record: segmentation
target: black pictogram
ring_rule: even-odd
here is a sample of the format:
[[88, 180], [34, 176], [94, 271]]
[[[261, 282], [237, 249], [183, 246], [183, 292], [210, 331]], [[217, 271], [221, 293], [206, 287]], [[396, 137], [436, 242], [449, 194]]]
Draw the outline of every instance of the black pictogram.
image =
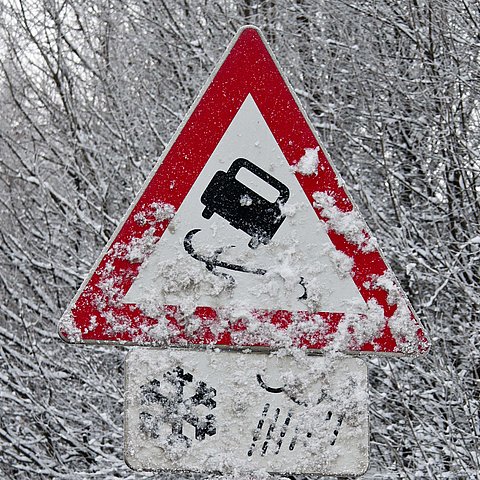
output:
[[[277, 407], [271, 413], [270, 423], [263, 442], [261, 446], [260, 455], [266, 455], [269, 447], [273, 440], [275, 431], [280, 428], [279, 434], [275, 434], [275, 444], [273, 454], [279, 453], [285, 438], [294, 413], [292, 409], [288, 409], [282, 425], [278, 426], [278, 421], [281, 414], [281, 409]], [[254, 432], [251, 445], [247, 453], [248, 456], [252, 456], [261, 437], [263, 428], [267, 422], [267, 416], [271, 406], [270, 402], [266, 402], [263, 409], [260, 419]], [[300, 400], [289, 392], [285, 387], [269, 387], [263, 380], [259, 373], [256, 377], [261, 388], [270, 393], [277, 394], [284, 393], [291, 400], [298, 405], [308, 407], [308, 402]], [[335, 424], [332, 437], [330, 440], [330, 445], [334, 445], [338, 436], [340, 428], [343, 422], [343, 415], [338, 415], [336, 424]], [[290, 451], [294, 450], [299, 441], [299, 425], [294, 430], [293, 434], [288, 445]], [[325, 418], [326, 422], [332, 421], [334, 416], [332, 411], [328, 411]], [[327, 398], [326, 392], [323, 392], [316, 402], [317, 405]], [[305, 436], [307, 439], [312, 437], [312, 432], [306, 432]]]
[[[231, 165], [227, 172], [217, 171], [200, 198], [205, 207], [202, 214], [204, 218], [209, 219], [215, 213], [221, 216], [233, 226], [251, 236], [249, 247], [253, 249], [257, 248], [260, 243], [268, 244], [285, 219], [285, 215], [282, 211], [282, 207], [288, 200], [290, 193], [288, 187], [265, 171], [244, 158], [238, 158]], [[275, 202], [270, 202], [235, 178], [241, 168], [245, 168], [277, 190], [279, 194]]]
[[184, 421], [194, 427], [196, 440], [204, 440], [206, 435], [211, 436], [216, 435], [216, 420], [214, 414], [199, 415], [197, 407], [202, 405], [209, 410], [215, 409], [216, 405], [214, 398], [216, 394], [216, 390], [200, 380], [194, 385], [195, 393], [191, 396], [184, 399], [184, 388], [187, 383], [193, 384], [193, 376], [178, 366], [177, 368], [163, 375], [163, 383], [156, 379], [140, 387], [141, 404], [145, 406], [158, 406], [162, 409], [153, 413], [146, 411], [140, 412], [141, 429], [153, 438], [159, 438], [161, 434], [161, 428], [165, 423], [171, 426], [171, 433], [166, 440], [171, 444], [181, 443], [190, 447], [193, 440], [184, 434]]
[[[217, 171], [200, 198], [205, 207], [202, 213], [203, 217], [209, 219], [215, 212], [237, 229], [241, 230], [251, 236], [248, 246], [255, 250], [261, 243], [268, 244], [283, 222], [285, 218], [282, 208], [289, 198], [290, 193], [286, 185], [246, 159], [238, 158], [231, 165], [227, 172]], [[224, 246], [216, 249], [209, 255], [202, 254], [195, 249], [192, 242], [193, 237], [202, 229], [196, 228], [189, 231], [185, 236], [183, 244], [187, 253], [197, 260], [204, 263], [207, 269], [214, 274], [227, 280], [230, 287], [235, 285], [235, 279], [232, 275], [218, 270], [219, 268], [257, 275], [267, 275], [267, 270], [263, 268], [253, 268], [223, 261], [218, 257], [227, 250], [235, 247], [235, 245]], [[270, 202], [235, 178], [241, 168], [245, 168], [278, 191], [278, 196], [275, 202]], [[299, 284], [303, 289], [303, 293], [298, 299], [303, 300], [307, 298], [307, 291], [303, 276], [299, 279]]]

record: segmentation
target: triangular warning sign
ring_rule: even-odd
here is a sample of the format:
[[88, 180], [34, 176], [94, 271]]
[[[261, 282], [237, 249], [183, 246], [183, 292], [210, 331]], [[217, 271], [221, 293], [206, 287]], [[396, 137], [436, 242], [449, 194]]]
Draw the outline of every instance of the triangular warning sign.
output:
[[329, 347], [343, 350], [413, 355], [425, 352], [429, 344], [401, 288], [384, 261], [361, 216], [354, 207], [274, 59], [257, 29], [249, 26], [241, 29], [140, 193], [59, 324], [62, 337], [71, 342], [113, 342], [135, 344], [204, 345], [277, 348], [294, 345], [317, 350]]

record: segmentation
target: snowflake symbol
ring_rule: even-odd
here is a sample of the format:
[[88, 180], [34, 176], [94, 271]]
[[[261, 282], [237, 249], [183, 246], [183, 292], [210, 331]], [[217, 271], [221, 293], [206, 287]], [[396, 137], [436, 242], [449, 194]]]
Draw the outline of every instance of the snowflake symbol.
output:
[[[211, 436], [216, 434], [216, 420], [214, 414], [208, 414], [202, 417], [198, 416], [195, 411], [195, 407], [202, 405], [212, 411], [216, 406], [216, 401], [212, 398], [216, 397], [216, 389], [207, 386], [204, 382], [197, 382], [195, 386], [195, 393], [191, 396], [184, 399], [184, 388], [186, 384], [193, 382], [193, 376], [178, 367], [172, 371], [167, 372], [162, 376], [167, 381], [163, 383], [155, 379], [140, 387], [142, 405], [158, 405], [162, 407], [162, 414], [154, 415], [147, 412], [140, 412], [141, 429], [153, 438], [159, 438], [161, 425], [165, 422], [171, 426], [171, 433], [166, 440], [171, 444], [184, 443], [187, 447], [191, 446], [192, 440], [183, 434], [183, 422], [187, 422], [195, 428], [195, 440], [204, 440], [206, 435]], [[165, 384], [171, 388], [165, 391]]]

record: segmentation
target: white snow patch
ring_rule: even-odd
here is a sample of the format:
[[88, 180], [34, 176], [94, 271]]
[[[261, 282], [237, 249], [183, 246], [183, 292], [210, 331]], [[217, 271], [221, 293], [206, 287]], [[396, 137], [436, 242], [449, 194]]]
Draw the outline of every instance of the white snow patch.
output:
[[[175, 208], [171, 204], [159, 202], [153, 202], [150, 206], [143, 211], [139, 212], [134, 216], [134, 220], [140, 225], [147, 225], [145, 224], [153, 225], [162, 221], [172, 219], [175, 214]], [[149, 219], [149, 217], [153, 217], [153, 220]]]
[[165, 220], [172, 219], [175, 214], [175, 208], [171, 204], [155, 202], [151, 206], [152, 212], [156, 222], [161, 222]]
[[59, 330], [65, 337], [68, 341], [73, 342], [80, 342], [82, 338], [82, 334], [81, 329], [77, 327], [73, 319], [73, 315], [69, 312], [62, 317], [59, 323]]
[[313, 194], [314, 202], [314, 207], [320, 210], [322, 215], [327, 218], [327, 223], [328, 227], [345, 237], [348, 241], [357, 245], [367, 252], [375, 250], [376, 246], [376, 241], [366, 231], [366, 226], [363, 219], [356, 211], [352, 210], [348, 212], [341, 211], [336, 205], [333, 197], [324, 192], [316, 192]]
[[300, 173], [307, 176], [317, 175], [319, 159], [318, 158], [319, 147], [318, 146], [315, 148], [306, 148], [305, 153], [300, 159], [298, 163], [293, 167], [293, 171]]
[[155, 235], [155, 227], [151, 227], [145, 231], [142, 237], [138, 238], [133, 238], [129, 245], [127, 249], [126, 247], [125, 259], [133, 263], [141, 263], [151, 254], [158, 239]]
[[249, 195], [245, 194], [240, 199], [240, 204], [243, 206], [250, 206], [252, 203], [252, 199]]
[[405, 301], [398, 302], [396, 311], [389, 320], [389, 326], [393, 336], [397, 343], [397, 349], [408, 354], [413, 354], [418, 353], [419, 341], [416, 329], [412, 327], [412, 313]]
[[[154, 314], [157, 321], [155, 325], [145, 330], [148, 336], [160, 344], [168, 344], [171, 337], [171, 328], [169, 320], [166, 317], [164, 313], [158, 313]], [[155, 306], [150, 307], [155, 309]]]
[[328, 254], [336, 268], [336, 270], [341, 278], [347, 278], [345, 277], [350, 276], [354, 265], [354, 262], [352, 258], [340, 251], [332, 248], [328, 252]]
[[370, 299], [367, 303], [367, 311], [365, 315], [351, 314], [346, 314], [344, 318], [339, 323], [337, 332], [331, 334], [331, 341], [326, 348], [328, 352], [345, 351], [371, 342], [380, 336], [386, 324], [386, 320], [383, 308], [374, 299]]
[[383, 275], [373, 280], [373, 284], [375, 287], [383, 289], [387, 294], [387, 301], [390, 305], [394, 305], [401, 301], [403, 297], [402, 293], [400, 289], [392, 272], [386, 271]]
[[[159, 306], [168, 304], [167, 297], [174, 294], [178, 299], [178, 304], [181, 310], [184, 315], [193, 315], [196, 308], [199, 303], [199, 298], [205, 294], [217, 297], [223, 293], [228, 295], [230, 284], [228, 277], [215, 275], [207, 270], [202, 263], [191, 263], [188, 258], [181, 257], [175, 258], [160, 262], [156, 265], [156, 275], [162, 278], [161, 289], [155, 292], [155, 298], [147, 293], [141, 296], [142, 300], [137, 303], [144, 313], [149, 316], [154, 316]], [[141, 285], [139, 291], [149, 287]], [[123, 301], [128, 302], [128, 295]]]

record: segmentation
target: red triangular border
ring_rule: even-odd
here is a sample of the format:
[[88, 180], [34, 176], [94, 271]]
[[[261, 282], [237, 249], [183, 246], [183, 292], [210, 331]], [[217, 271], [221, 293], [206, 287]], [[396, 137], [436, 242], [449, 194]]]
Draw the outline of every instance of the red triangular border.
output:
[[[328, 160], [291, 89], [280, 72], [277, 64], [258, 30], [253, 27], [245, 27], [239, 31], [207, 85], [151, 175], [137, 198], [64, 315], [60, 327], [60, 334], [66, 341], [138, 344], [159, 343], [147, 331], [158, 321], [144, 315], [137, 306], [122, 304], [120, 299], [128, 290], [137, 275], [140, 264], [126, 260], [124, 246], [142, 237], [153, 223], [138, 221], [138, 214], [146, 212], [153, 203], [172, 205], [176, 212], [247, 96], [251, 94], [288, 162], [293, 166], [305, 154], [305, 148], [319, 148], [319, 176], [296, 175], [309, 200], [313, 205], [315, 192], [324, 192], [334, 198], [335, 206], [342, 212], [350, 212], [354, 207]], [[347, 328], [353, 335], [347, 349], [356, 352], [392, 353], [399, 355], [414, 355], [428, 351], [428, 341], [408, 302], [408, 318], [394, 338], [388, 323], [398, 308], [386, 291], [371, 281], [390, 271], [378, 250], [366, 252], [331, 229], [328, 233], [335, 247], [354, 260], [353, 279], [366, 302], [372, 300], [382, 307], [386, 323], [379, 334], [365, 342], [365, 336], [355, 336], [355, 325]], [[271, 348], [279, 346], [264, 340], [237, 334], [247, 329], [244, 320], [231, 324], [229, 329], [218, 333], [218, 312], [206, 307], [198, 308], [196, 314], [203, 326], [194, 334], [188, 334], [183, 326], [174, 306], [165, 306], [168, 329], [166, 343], [177, 346], [211, 344], [229, 346], [264, 347]], [[332, 342], [339, 325], [345, 318], [343, 314], [301, 312], [295, 315], [285, 311], [269, 312], [251, 312], [256, 319], [270, 324], [291, 337], [292, 344], [320, 351]], [[160, 238], [171, 220], [155, 222], [155, 236]], [[316, 208], [320, 221], [327, 221]], [[399, 288], [395, 287], [396, 294], [405, 297]], [[366, 316], [362, 321], [369, 322]]]

